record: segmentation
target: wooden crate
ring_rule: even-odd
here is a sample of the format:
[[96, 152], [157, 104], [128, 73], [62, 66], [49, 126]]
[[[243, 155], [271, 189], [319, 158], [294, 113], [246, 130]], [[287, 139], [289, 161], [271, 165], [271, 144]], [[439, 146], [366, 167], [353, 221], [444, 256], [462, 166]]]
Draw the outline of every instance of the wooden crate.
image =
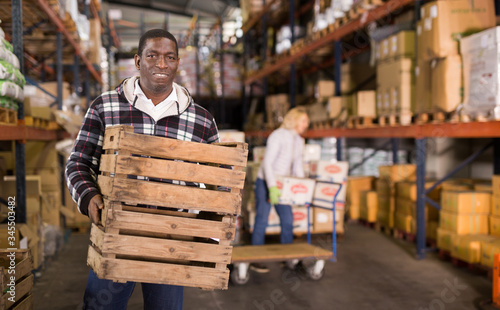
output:
[[[229, 243], [234, 239], [236, 215], [240, 214], [248, 151], [245, 143], [207, 144], [136, 134], [130, 126], [109, 127], [105, 134], [98, 183], [105, 200], [101, 220], [102, 226], [93, 225], [91, 232], [92, 244], [89, 248], [88, 263], [100, 278], [121, 282], [128, 281], [157, 283], [213, 289], [227, 289], [229, 273], [227, 266], [231, 260], [232, 248]], [[178, 180], [174, 183], [185, 182], [204, 183], [206, 188], [166, 183], [159, 180]], [[217, 190], [218, 186], [230, 189], [227, 191]], [[141, 179], [131, 178], [140, 175]]]
[[[2, 295], [0, 299], [0, 309], [18, 310], [31, 309], [33, 308], [33, 299], [31, 293], [34, 281], [34, 277], [32, 273], [33, 265], [31, 255], [28, 249], [16, 250], [12, 250], [0, 249], [0, 287], [2, 290]], [[9, 291], [10, 277], [15, 275], [15, 302], [9, 299], [10, 295]], [[11, 265], [11, 259], [9, 254], [14, 253], [15, 260], [14, 258], [15, 265], [14, 269], [8, 269]], [[16, 273], [9, 273], [9, 270], [14, 270]]]

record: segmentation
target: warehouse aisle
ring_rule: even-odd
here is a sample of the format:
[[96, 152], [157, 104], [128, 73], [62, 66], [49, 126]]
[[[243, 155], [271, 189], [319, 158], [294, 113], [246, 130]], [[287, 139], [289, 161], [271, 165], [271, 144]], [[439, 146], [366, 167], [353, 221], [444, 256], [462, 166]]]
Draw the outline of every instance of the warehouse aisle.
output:
[[[267, 274], [252, 273], [250, 281], [244, 286], [230, 286], [228, 291], [204, 291], [199, 289], [185, 288], [185, 310], [215, 309], [219, 310], [272, 309], [411, 309], [419, 310], [430, 309], [475, 309], [474, 301], [490, 299], [491, 281], [466, 269], [455, 268], [451, 263], [438, 260], [436, 254], [429, 254], [427, 260], [417, 261], [412, 257], [413, 245], [381, 234], [371, 229], [355, 224], [347, 224], [345, 237], [339, 245], [339, 259], [337, 263], [328, 262], [325, 268], [325, 275], [320, 281], [312, 281], [305, 278], [300, 274], [282, 269], [279, 264], [273, 264], [271, 272]], [[35, 299], [35, 310], [67, 310], [80, 309], [88, 271], [85, 261], [88, 242], [88, 236], [84, 234], [72, 234], [68, 242], [58, 256], [49, 266], [35, 284], [33, 291]], [[128, 309], [134, 310], [142, 309], [142, 301], [141, 290], [137, 287], [130, 300]], [[327, 243], [326, 239], [318, 238], [317, 243]]]

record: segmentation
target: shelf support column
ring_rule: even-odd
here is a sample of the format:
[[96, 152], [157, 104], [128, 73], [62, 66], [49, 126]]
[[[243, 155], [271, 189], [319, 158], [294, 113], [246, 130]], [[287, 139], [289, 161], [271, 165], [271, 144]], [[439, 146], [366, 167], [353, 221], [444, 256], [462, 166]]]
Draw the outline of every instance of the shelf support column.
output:
[[[17, 140], [15, 144], [15, 149], [16, 159], [15, 163], [16, 175], [16, 191], [15, 195], [16, 209], [16, 223], [26, 223], [26, 183], [25, 144], [25, 140]], [[12, 10], [12, 40], [14, 53], [19, 60], [20, 66], [20, 70], [24, 75], [24, 58], [23, 35], [22, 4], [22, 0], [11, 0]], [[18, 103], [18, 124], [24, 124], [24, 103]]]
[[399, 150], [399, 139], [397, 138], [391, 138], [392, 150], [392, 154], [393, 164], [398, 164], [399, 162], [398, 152]]
[[[336, 83], [335, 84], [335, 96], [340, 96], [341, 94], [341, 82], [340, 84], [341, 78], [341, 66], [342, 62], [341, 55], [341, 41], [335, 41], [334, 44], [334, 74]], [[336, 157], [338, 161], [342, 161], [342, 145], [344, 141], [344, 138], [338, 137], [337, 136], [336, 145]]]
[[425, 200], [426, 195], [425, 184], [426, 155], [426, 138], [417, 138], [415, 141], [416, 147], [417, 171], [416, 175], [417, 195], [417, 208], [416, 212], [417, 230], [416, 238], [417, 248], [416, 247], [417, 255], [417, 259], [424, 259], [426, 252], [426, 232], [425, 209]]
[[[290, 107], [292, 108], [296, 106], [295, 96], [296, 92], [296, 67], [294, 62], [290, 66], [290, 94], [289, 92], [290, 98]], [[290, 26], [291, 36], [291, 42], [292, 46], [295, 41], [295, 0], [290, 0], [289, 3], [290, 8], [289, 13]]]

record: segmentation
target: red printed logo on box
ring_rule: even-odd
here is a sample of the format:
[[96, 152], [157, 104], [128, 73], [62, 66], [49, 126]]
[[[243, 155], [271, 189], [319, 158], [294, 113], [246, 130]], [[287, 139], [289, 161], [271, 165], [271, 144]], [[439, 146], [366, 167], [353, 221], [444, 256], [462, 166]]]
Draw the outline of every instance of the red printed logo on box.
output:
[[299, 221], [303, 220], [308, 216], [302, 212], [294, 212], [293, 215], [294, 221]]
[[306, 193], [308, 192], [308, 188], [304, 185], [299, 183], [300, 184], [296, 184], [291, 187], [291, 191], [293, 194], [302, 193]]
[[321, 192], [322, 194], [328, 196], [335, 196], [336, 192], [337, 194], [337, 189], [332, 187], [326, 187], [321, 190]]
[[336, 165], [329, 165], [324, 168], [325, 171], [332, 174], [338, 173], [342, 171], [341, 167], [340, 167]]
[[279, 189], [283, 189], [283, 183], [279, 181], [277, 181], [276, 184], [277, 184], [277, 188]]

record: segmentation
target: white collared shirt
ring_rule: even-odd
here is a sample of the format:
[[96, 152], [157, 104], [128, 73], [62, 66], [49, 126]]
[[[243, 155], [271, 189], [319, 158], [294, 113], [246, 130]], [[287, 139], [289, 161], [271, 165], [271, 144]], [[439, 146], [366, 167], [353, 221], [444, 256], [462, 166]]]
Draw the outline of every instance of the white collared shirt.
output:
[[135, 82], [134, 95], [141, 99], [136, 101], [135, 107], [140, 110], [149, 115], [156, 121], [157, 121], [167, 115], [168, 110], [178, 101], [177, 93], [175, 87], [173, 87], [171, 92], [167, 98], [155, 106], [151, 99], [146, 97], [139, 84], [139, 78]]

